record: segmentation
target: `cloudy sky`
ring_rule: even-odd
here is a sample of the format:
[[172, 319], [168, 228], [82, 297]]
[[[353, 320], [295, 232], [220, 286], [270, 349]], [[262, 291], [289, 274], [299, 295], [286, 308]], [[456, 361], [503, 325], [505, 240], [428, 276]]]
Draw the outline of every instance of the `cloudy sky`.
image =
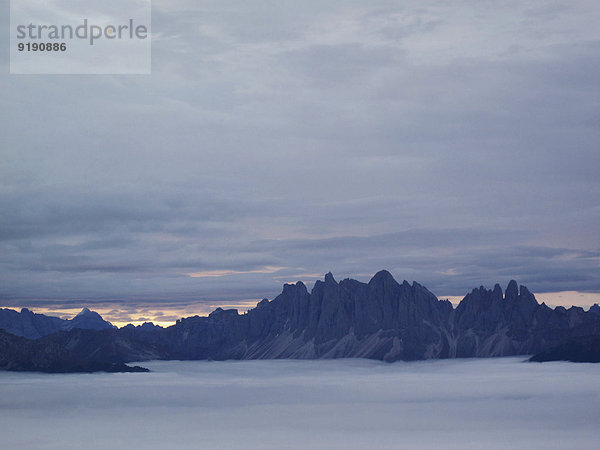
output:
[[[310, 283], [331, 269], [337, 278], [353, 277], [365, 281], [379, 269], [388, 268], [397, 279], [417, 280], [439, 296], [461, 295], [475, 287], [516, 279], [535, 292], [579, 291], [600, 299], [600, 4], [596, 1], [458, 1], [454, 2], [412, 1], [153, 1], [152, 76], [9, 75], [7, 52], [1, 52], [0, 169], [0, 306], [69, 307], [113, 305], [116, 310], [185, 308], [249, 303], [279, 293], [282, 283], [300, 280]], [[8, 1], [2, 0], [2, 37], [8, 43]]]

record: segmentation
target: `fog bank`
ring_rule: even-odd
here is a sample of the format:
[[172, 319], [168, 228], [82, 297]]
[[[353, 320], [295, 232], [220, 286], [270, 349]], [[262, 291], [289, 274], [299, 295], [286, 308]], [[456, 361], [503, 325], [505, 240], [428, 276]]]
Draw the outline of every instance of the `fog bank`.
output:
[[144, 363], [154, 372], [146, 374], [43, 375], [0, 372], [0, 430], [3, 448], [189, 448], [218, 449], [385, 448], [496, 448], [500, 449], [595, 448], [600, 440], [597, 420], [600, 415], [600, 365], [562, 363], [524, 364], [521, 357], [493, 359], [383, 363], [369, 360], [198, 362], [154, 362]]

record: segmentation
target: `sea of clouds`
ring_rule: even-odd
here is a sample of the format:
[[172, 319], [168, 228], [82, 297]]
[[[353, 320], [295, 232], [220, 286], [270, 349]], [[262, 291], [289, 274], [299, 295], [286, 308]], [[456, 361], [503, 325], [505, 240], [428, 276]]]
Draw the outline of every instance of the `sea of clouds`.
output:
[[381, 449], [500, 448], [504, 449], [597, 448], [600, 432], [597, 422], [600, 415], [600, 365], [564, 363], [525, 363], [522, 358], [484, 359], [386, 363], [366, 360], [198, 362], [158, 361], [143, 363], [153, 372], [130, 374], [77, 374], [57, 375], [0, 372], [0, 448], [106, 449], [110, 448], [277, 449], [334, 448]]

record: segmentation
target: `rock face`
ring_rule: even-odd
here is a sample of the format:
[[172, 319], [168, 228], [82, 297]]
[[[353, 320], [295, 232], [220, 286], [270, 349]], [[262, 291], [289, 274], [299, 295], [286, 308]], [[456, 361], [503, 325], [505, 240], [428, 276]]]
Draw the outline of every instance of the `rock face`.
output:
[[[463, 299], [456, 309], [451, 322], [453, 335], [456, 339], [456, 347], [451, 349], [450, 356], [463, 357], [477, 356], [481, 357], [531, 354], [564, 338], [572, 332], [569, 319], [561, 310], [553, 310], [544, 304], [538, 304], [535, 298], [524, 285], [519, 287], [513, 279], [509, 284], [504, 295], [498, 283], [491, 292], [482, 287], [475, 289]], [[569, 313], [583, 323], [584, 312], [572, 308]]]
[[30, 339], [37, 339], [57, 332], [62, 330], [83, 329], [99, 330], [115, 328], [111, 323], [104, 320], [98, 313], [91, 311], [87, 308], [83, 308], [81, 312], [72, 319], [66, 320], [55, 317], [38, 314], [32, 312], [25, 307], [19, 312], [9, 309], [0, 309], [0, 329], [17, 336], [21, 336]]
[[469, 293], [455, 310], [448, 301], [441, 301], [419, 283], [397, 283], [388, 271], [380, 271], [366, 284], [348, 278], [338, 283], [329, 272], [322, 281], [317, 281], [310, 294], [302, 282], [285, 285], [281, 294], [271, 301], [263, 300], [253, 309], [242, 315], [235, 310], [217, 309], [207, 317], [193, 317], [179, 320], [174, 326], [161, 330], [141, 332], [135, 329], [121, 330], [129, 335], [156, 345], [163, 344], [172, 358], [180, 359], [221, 359], [322, 358], [361, 357], [390, 361], [438, 358], [506, 356], [536, 353], [577, 336], [600, 334], [600, 316], [577, 307], [552, 309], [537, 302], [527, 288], [511, 281], [504, 293], [498, 284], [491, 291], [481, 287]]

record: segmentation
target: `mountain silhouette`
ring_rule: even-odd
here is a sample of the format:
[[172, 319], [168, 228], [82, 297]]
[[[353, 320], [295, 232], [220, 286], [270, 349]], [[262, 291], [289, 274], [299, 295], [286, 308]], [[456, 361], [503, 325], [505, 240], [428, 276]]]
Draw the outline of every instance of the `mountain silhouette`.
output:
[[[561, 359], [569, 359], [565, 352], [574, 345], [560, 347], [567, 342], [597, 342], [587, 336], [600, 336], [600, 314], [577, 307], [553, 309], [538, 302], [527, 288], [511, 280], [504, 291], [497, 283], [492, 290], [481, 287], [474, 289], [454, 308], [448, 300], [440, 300], [425, 287], [416, 282], [397, 282], [387, 270], [379, 271], [367, 284], [349, 278], [338, 282], [330, 272], [309, 291], [303, 282], [284, 285], [282, 293], [272, 300], [262, 299], [255, 308], [240, 315], [237, 310], [218, 308], [206, 317], [195, 316], [178, 320], [175, 325], [163, 328], [147, 324], [139, 327], [129, 326], [117, 330], [97, 314], [85, 309], [67, 324], [60, 325], [62, 331], [45, 337], [26, 345], [35, 354], [44, 354], [44, 347], [55, 349], [45, 354], [56, 355], [57, 364], [68, 368], [81, 361], [91, 367], [95, 364], [113, 364], [154, 359], [205, 360], [293, 358], [298, 359], [341, 358], [360, 357], [387, 361], [444, 358], [489, 357], [537, 354], [559, 346]], [[18, 345], [2, 344], [20, 358], [20, 367], [27, 367], [27, 356], [19, 355]], [[0, 367], [11, 369], [10, 358], [5, 358]], [[63, 353], [60, 346], [67, 346], [69, 351]], [[38, 370], [43, 370], [43, 365], [37, 364]]]

